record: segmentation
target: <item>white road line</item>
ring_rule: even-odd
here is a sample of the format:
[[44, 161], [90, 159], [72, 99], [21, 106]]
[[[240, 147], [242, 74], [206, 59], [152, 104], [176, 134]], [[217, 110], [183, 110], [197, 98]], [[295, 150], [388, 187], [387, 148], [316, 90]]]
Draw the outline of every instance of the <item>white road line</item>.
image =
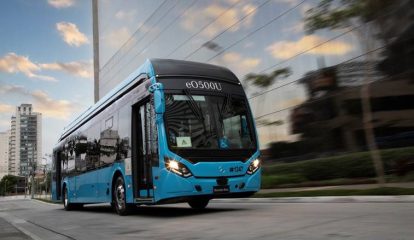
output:
[[40, 237], [33, 233], [18, 225], [21, 224], [27, 223], [27, 221], [5, 213], [1, 213], [0, 211], [0, 217], [1, 217], [6, 221], [23, 233], [31, 238], [35, 240], [42, 240]]
[[414, 195], [402, 195], [400, 196], [339, 196], [331, 197], [333, 196], [313, 197], [292, 197], [270, 198], [240, 198], [218, 199], [213, 199], [212, 202], [225, 203], [229, 203], [233, 202], [240, 203], [383, 203], [391, 202], [396, 203], [409, 203], [414, 202]]

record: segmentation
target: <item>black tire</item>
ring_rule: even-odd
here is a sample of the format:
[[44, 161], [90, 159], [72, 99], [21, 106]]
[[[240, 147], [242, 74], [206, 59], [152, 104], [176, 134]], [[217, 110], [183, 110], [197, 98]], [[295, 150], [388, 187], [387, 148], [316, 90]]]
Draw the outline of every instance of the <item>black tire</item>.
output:
[[62, 200], [64, 208], [64, 210], [69, 211], [73, 210], [74, 209], [74, 205], [69, 202], [68, 195], [68, 191], [66, 185], [63, 190], [62, 196]]
[[112, 194], [113, 192], [113, 203], [115, 210], [118, 215], [123, 216], [128, 215], [133, 207], [131, 204], [126, 203], [126, 190], [124, 180], [122, 176], [119, 176], [116, 180], [113, 189]]
[[205, 209], [206, 208], [208, 204], [210, 199], [207, 199], [202, 198], [198, 199], [193, 199], [189, 201], [188, 200], [188, 205], [189, 204], [191, 208], [201, 210], [201, 209]]

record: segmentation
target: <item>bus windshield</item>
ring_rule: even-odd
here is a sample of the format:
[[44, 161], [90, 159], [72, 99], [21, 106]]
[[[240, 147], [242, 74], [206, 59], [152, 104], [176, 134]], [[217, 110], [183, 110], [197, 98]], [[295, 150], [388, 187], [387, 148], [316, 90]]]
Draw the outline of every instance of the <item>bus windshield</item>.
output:
[[188, 91], [180, 95], [174, 94], [165, 94], [166, 103], [165, 122], [166, 120], [167, 136], [170, 150], [191, 149], [255, 149], [255, 144], [251, 121], [246, 102], [244, 98], [228, 94], [226, 95], [191, 95]]

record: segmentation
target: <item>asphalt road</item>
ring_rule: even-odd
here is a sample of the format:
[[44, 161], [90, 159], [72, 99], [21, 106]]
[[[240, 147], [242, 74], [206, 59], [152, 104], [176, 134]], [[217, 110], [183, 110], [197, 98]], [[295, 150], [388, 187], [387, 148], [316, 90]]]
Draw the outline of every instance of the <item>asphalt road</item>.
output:
[[32, 200], [0, 200], [0, 239], [25, 239], [29, 236], [34, 239], [166, 239], [296, 239], [316, 240], [327, 239], [371, 239], [410, 240], [414, 239], [414, 202], [394, 202], [357, 201], [352, 202], [331, 200], [327, 201], [293, 202], [251, 201], [212, 202], [206, 211], [194, 211], [185, 204], [180, 204], [151, 207], [140, 207], [132, 215], [124, 217], [117, 216], [108, 206], [91, 206], [79, 211], [65, 212], [60, 205], [54, 205]]

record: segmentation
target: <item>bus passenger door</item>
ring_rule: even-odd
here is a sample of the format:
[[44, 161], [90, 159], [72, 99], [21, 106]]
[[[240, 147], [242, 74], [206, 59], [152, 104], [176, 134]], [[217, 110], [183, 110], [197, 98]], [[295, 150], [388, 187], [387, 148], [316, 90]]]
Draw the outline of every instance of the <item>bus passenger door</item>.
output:
[[61, 170], [61, 157], [62, 153], [61, 150], [58, 150], [54, 152], [53, 170], [52, 171], [53, 174], [52, 179], [52, 192], [54, 193], [53, 200], [61, 200], [61, 195], [62, 191], [61, 186], [61, 181], [62, 177]]
[[134, 198], [152, 198], [153, 196], [152, 164], [153, 152], [154, 144], [151, 138], [154, 134], [155, 129], [151, 128], [152, 121], [155, 121], [151, 106], [149, 101], [147, 101], [142, 104], [138, 104], [133, 107], [132, 126], [132, 144], [133, 148], [132, 163], [132, 168], [134, 192]]

